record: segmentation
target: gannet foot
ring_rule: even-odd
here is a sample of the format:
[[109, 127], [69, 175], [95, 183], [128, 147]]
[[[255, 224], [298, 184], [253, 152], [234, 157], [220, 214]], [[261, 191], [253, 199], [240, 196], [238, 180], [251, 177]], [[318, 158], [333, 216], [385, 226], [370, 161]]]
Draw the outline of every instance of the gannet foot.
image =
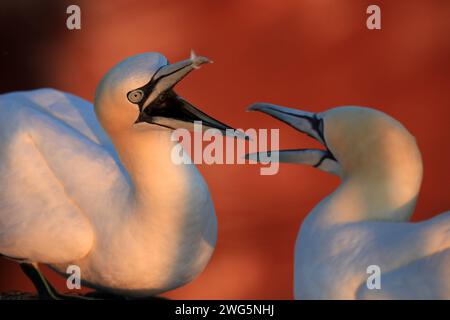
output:
[[99, 300], [95, 298], [75, 295], [62, 294], [57, 291], [47, 280], [42, 274], [36, 264], [32, 263], [25, 262], [21, 262], [20, 266], [22, 270], [32, 282], [36, 289], [38, 293], [39, 299], [46, 300]]

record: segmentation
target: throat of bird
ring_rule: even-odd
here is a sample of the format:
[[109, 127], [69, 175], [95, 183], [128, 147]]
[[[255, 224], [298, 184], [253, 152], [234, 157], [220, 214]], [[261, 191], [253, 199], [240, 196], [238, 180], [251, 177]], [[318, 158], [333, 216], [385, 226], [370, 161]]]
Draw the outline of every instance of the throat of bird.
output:
[[341, 184], [331, 195], [326, 198], [313, 210], [312, 214], [325, 224], [348, 223], [372, 220], [373, 221], [408, 221], [414, 210], [420, 186], [420, 177], [400, 177], [396, 176], [386, 177], [380, 177], [373, 179], [364, 176], [346, 177]]
[[132, 186], [136, 210], [153, 211], [175, 211], [182, 202], [182, 199], [189, 199], [196, 194], [192, 191], [198, 188], [197, 184], [201, 184], [204, 180], [197, 181], [198, 176], [194, 165], [182, 164], [174, 164], [171, 158], [171, 151], [175, 143], [170, 138], [170, 131], [166, 130], [132, 130], [112, 137], [121, 161], [126, 169], [131, 179]]
[[372, 143], [371, 152], [353, 152], [353, 157], [347, 157], [346, 162], [342, 162], [343, 170], [342, 183], [330, 196], [323, 200], [321, 205], [317, 206], [319, 215], [330, 223], [343, 222], [343, 223], [369, 220], [392, 221], [408, 221], [413, 213], [422, 180], [423, 168], [420, 153], [415, 143], [408, 141], [408, 142], [383, 144]]

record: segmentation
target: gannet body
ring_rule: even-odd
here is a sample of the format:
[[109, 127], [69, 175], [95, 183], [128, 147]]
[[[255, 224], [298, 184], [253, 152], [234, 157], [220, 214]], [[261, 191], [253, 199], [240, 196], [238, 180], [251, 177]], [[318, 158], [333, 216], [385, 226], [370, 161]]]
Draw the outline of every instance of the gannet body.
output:
[[202, 120], [204, 125], [224, 131], [229, 127], [209, 117], [175, 94], [173, 88], [182, 78], [208, 60], [194, 55], [190, 59], [170, 65], [159, 53], [145, 53], [124, 60], [107, 73], [97, 89], [94, 106], [78, 97], [52, 89], [8, 93], [0, 96], [0, 254], [27, 264], [45, 263], [64, 274], [69, 265], [80, 266], [82, 282], [91, 287], [129, 296], [155, 295], [183, 285], [190, 281], [204, 269], [214, 249], [217, 235], [217, 223], [212, 200], [205, 182], [193, 164], [174, 164], [171, 160], [171, 152], [176, 143], [170, 138], [174, 128], [190, 128], [194, 120]]
[[[422, 164], [421, 155], [414, 138], [398, 121], [377, 110], [359, 107], [340, 107], [316, 114], [265, 103], [257, 103], [249, 108], [269, 115], [316, 139], [325, 146], [325, 150], [306, 149], [271, 151], [278, 152], [280, 162], [309, 164], [327, 172], [337, 174], [342, 181], [339, 187], [316, 206], [307, 216], [303, 222], [295, 244], [294, 295], [296, 299], [450, 299], [450, 212], [446, 212], [426, 221], [415, 223], [409, 221], [414, 209], [422, 178]], [[379, 267], [381, 289], [368, 285], [370, 265]], [[249, 154], [248, 158], [258, 160], [258, 154]]]

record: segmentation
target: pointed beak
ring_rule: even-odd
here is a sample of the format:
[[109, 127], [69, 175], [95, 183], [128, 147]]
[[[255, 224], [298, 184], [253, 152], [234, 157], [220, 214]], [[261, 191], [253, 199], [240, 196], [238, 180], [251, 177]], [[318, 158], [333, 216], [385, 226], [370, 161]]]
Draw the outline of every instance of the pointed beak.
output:
[[251, 111], [258, 111], [269, 115], [287, 124], [300, 132], [304, 133], [320, 142], [321, 144], [325, 145], [323, 134], [323, 125], [322, 120], [318, 118], [316, 114], [309, 112], [283, 107], [268, 103], [255, 103], [246, 110]]
[[186, 60], [165, 66], [159, 69], [152, 79], [152, 83], [151, 90], [141, 107], [141, 111], [139, 117], [136, 122], [146, 122], [158, 125], [172, 129], [183, 128], [191, 130], [195, 122], [201, 121], [204, 130], [211, 128], [217, 129], [224, 135], [232, 135], [239, 138], [249, 139], [245, 134], [217, 120], [203, 112], [184, 99], [177, 95], [172, 88], [192, 71], [195, 69], [199, 69], [201, 65], [212, 62], [208, 58], [196, 55], [191, 51], [191, 57]]
[[[324, 129], [323, 120], [317, 114], [300, 110], [283, 107], [268, 103], [255, 103], [248, 108], [248, 111], [258, 111], [269, 115], [283, 122], [297, 130], [304, 133], [320, 142], [325, 148], [325, 150], [317, 149], [303, 149], [281, 150], [270, 150], [271, 158], [278, 159], [279, 162], [304, 164], [313, 166], [330, 173], [339, 174], [340, 167], [333, 155], [326, 146], [324, 135]], [[246, 158], [251, 160], [258, 161], [265, 158], [267, 152], [259, 152], [257, 153], [246, 154]]]
[[179, 82], [191, 72], [195, 69], [199, 69], [201, 65], [208, 63], [212, 63], [208, 58], [196, 55], [192, 50], [190, 58], [176, 63], [167, 65], [160, 68], [154, 76], [152, 80], [155, 84], [152, 89], [151, 93], [149, 94], [142, 107], [142, 111], [146, 109], [150, 104], [158, 99], [161, 95], [170, 90]]

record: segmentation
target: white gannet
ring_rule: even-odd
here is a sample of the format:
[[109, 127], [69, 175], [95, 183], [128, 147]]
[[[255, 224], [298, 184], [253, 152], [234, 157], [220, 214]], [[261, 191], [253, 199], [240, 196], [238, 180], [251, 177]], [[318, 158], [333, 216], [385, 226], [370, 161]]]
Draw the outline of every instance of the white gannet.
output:
[[[426, 221], [415, 223], [409, 221], [414, 209], [422, 178], [422, 158], [414, 137], [395, 119], [377, 110], [360, 107], [339, 107], [320, 113], [311, 113], [264, 103], [256, 103], [249, 108], [269, 115], [314, 138], [324, 145], [324, 150], [306, 149], [271, 151], [278, 152], [280, 162], [308, 164], [339, 176], [342, 181], [339, 187], [316, 206], [304, 220], [295, 244], [294, 293], [296, 299], [450, 299], [450, 210]], [[367, 269], [373, 265], [379, 266], [381, 289], [368, 289], [367, 280], [371, 275]], [[246, 156], [257, 161], [259, 153]]]
[[116, 294], [135, 297], [159, 294], [186, 284], [204, 269], [214, 250], [217, 234], [217, 223], [212, 200], [207, 185], [193, 163], [177, 165], [171, 161], [171, 150], [177, 144], [170, 139], [174, 128], [191, 128], [194, 121], [203, 121], [203, 127], [212, 127], [224, 132], [229, 127], [206, 115], [173, 92], [173, 87], [190, 72], [210, 60], [192, 54], [190, 59], [171, 64], [160, 53], [144, 53], [124, 60], [111, 69], [103, 78], [96, 91], [94, 106], [78, 97], [52, 89], [8, 93], [0, 96], [0, 254], [20, 262], [23, 270], [32, 280], [42, 298], [56, 298], [61, 297], [38, 271], [38, 263], [45, 263], [64, 275], [69, 264], [79, 266], [82, 280], [87, 286]]

